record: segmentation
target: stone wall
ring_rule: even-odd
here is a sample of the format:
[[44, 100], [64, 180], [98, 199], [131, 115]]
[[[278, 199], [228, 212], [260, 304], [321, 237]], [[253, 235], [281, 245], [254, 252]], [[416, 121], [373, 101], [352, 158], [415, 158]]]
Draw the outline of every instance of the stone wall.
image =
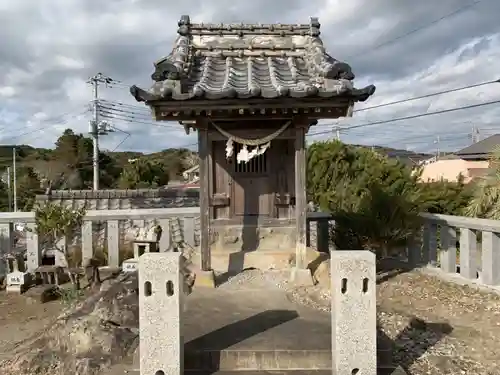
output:
[[[38, 195], [36, 199], [38, 204], [43, 204], [47, 202], [57, 203], [74, 209], [84, 207], [88, 210], [141, 209], [154, 208], [199, 207], [199, 189], [174, 187], [164, 189], [109, 190], [94, 191], [90, 190], [69, 190], [54, 191], [49, 195]], [[259, 228], [248, 228], [243, 229], [240, 225], [219, 230], [213, 229], [211, 239], [212, 249], [216, 251], [221, 249], [232, 250], [242, 249], [255, 250], [256, 248], [269, 250], [295, 247], [295, 227]], [[317, 213], [311, 213], [311, 217], [308, 221], [308, 231], [307, 235], [308, 245], [314, 248], [320, 247], [322, 251], [328, 251], [328, 229], [324, 228], [317, 230]], [[121, 238], [126, 238], [127, 231], [134, 226], [139, 227], [150, 224], [139, 220], [129, 221], [123, 220], [119, 222]], [[106, 227], [104, 224], [94, 223], [93, 228], [96, 244], [104, 243]], [[199, 245], [199, 219], [196, 226], [196, 244]], [[317, 239], [317, 232], [324, 232], [322, 237], [326, 237], [326, 242]]]
[[67, 207], [75, 208], [80, 208], [84, 207], [88, 210], [140, 209], [149, 208], [166, 208], [189, 207], [195, 207], [199, 206], [199, 193], [198, 189], [167, 188], [165, 189], [147, 189], [125, 190], [100, 190], [96, 191], [88, 190], [56, 190], [47, 195], [38, 195], [35, 200], [39, 205], [48, 202], [58, 203]]
[[[199, 207], [199, 189], [167, 188], [165, 189], [146, 189], [124, 190], [101, 190], [97, 191], [87, 190], [56, 190], [46, 195], [38, 195], [36, 198], [36, 204], [42, 205], [48, 202], [59, 204], [72, 209], [84, 208], [88, 210], [100, 210], [166, 208]], [[129, 233], [133, 227], [143, 227], [152, 224], [151, 220], [119, 220], [119, 227], [120, 243], [125, 243], [130, 241]], [[104, 247], [107, 236], [107, 227], [105, 222], [94, 222], [92, 226], [94, 241], [96, 247]], [[77, 230], [71, 242], [72, 245], [78, 245], [81, 240], [81, 233]], [[184, 221], [180, 220], [181, 231]], [[195, 230], [199, 233], [199, 229]]]

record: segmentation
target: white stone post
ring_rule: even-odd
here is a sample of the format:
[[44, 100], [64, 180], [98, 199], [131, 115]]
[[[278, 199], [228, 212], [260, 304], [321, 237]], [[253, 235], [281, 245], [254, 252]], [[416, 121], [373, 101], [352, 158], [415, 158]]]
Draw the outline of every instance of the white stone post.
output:
[[331, 307], [332, 329], [332, 364], [333, 374], [344, 374], [371, 375], [376, 374], [377, 366], [377, 340], [376, 307], [376, 261], [375, 254], [369, 251], [340, 251], [331, 252], [331, 288], [332, 294]]
[[183, 375], [183, 359], [182, 313], [183, 283], [181, 273], [181, 254], [177, 252], [164, 252], [160, 253], [144, 253], [139, 259], [139, 318], [140, 340], [140, 375]]

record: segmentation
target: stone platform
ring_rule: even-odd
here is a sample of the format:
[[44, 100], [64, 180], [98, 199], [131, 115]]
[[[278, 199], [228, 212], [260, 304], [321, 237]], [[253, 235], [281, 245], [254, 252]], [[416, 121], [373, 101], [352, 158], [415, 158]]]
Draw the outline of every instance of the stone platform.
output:
[[[197, 289], [187, 299], [187, 310], [184, 316], [184, 327], [185, 349], [184, 353], [186, 373], [207, 374], [230, 374], [236, 371], [246, 375], [263, 374], [292, 374], [296, 375], [309, 374], [331, 374], [331, 324], [330, 314], [292, 303], [283, 290], [237, 289], [233, 288]], [[139, 374], [139, 354], [137, 350], [133, 363], [122, 370], [115, 368], [110, 374]], [[393, 374], [393, 368], [387, 368], [377, 374]]]
[[242, 290], [206, 290], [202, 289], [195, 292], [188, 300], [185, 324], [185, 369], [251, 370], [316, 369], [331, 369], [331, 347], [330, 314], [299, 307], [290, 302], [282, 291], [270, 291], [246, 289]]

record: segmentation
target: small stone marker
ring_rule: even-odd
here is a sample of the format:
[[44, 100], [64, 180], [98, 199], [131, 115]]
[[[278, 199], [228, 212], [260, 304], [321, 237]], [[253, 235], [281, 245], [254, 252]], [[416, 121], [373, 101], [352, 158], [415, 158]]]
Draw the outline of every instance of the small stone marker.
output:
[[183, 344], [181, 313], [182, 315], [183, 282], [181, 274], [181, 254], [177, 252], [166, 252], [162, 253], [145, 253], [139, 259], [139, 316], [140, 338], [140, 375], [183, 375]]
[[6, 281], [6, 286], [7, 284], [6, 290], [7, 292], [11, 292], [22, 293], [28, 283], [29, 279], [29, 274], [24, 272], [19, 271], [15, 271], [7, 274]]
[[360, 250], [358, 251], [339, 251], [331, 252], [331, 289], [332, 293], [331, 306], [332, 328], [332, 364], [333, 374], [344, 374], [373, 375], [377, 373], [377, 345], [376, 304], [376, 255], [369, 251]]
[[133, 259], [128, 259], [122, 262], [122, 271], [125, 272], [134, 272], [138, 270], [138, 259], [132, 258]]

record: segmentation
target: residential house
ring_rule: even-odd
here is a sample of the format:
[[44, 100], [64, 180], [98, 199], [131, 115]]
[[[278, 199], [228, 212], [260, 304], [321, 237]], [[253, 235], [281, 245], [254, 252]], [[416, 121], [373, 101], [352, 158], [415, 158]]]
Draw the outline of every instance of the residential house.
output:
[[459, 175], [462, 175], [466, 184], [476, 178], [485, 176], [489, 171], [489, 156], [492, 151], [500, 145], [500, 134], [496, 134], [465, 148], [453, 154], [438, 158], [432, 158], [422, 163], [423, 167], [423, 172], [421, 178], [422, 182], [427, 182], [443, 180], [452, 181], [457, 181]]

